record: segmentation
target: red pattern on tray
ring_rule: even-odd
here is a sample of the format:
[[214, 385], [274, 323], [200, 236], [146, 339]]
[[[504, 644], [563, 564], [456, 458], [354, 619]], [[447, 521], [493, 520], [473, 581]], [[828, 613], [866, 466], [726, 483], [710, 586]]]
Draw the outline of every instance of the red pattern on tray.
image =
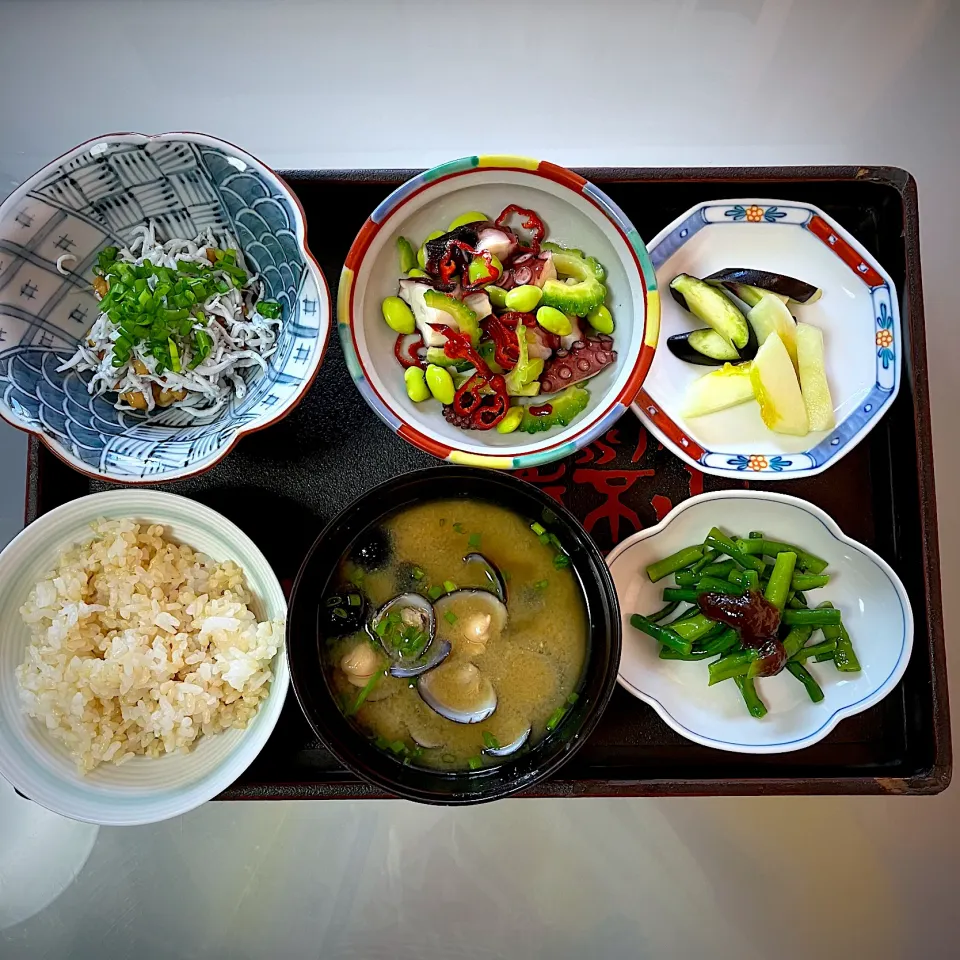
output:
[[[547, 466], [514, 471], [516, 476], [535, 485], [575, 514], [602, 550], [607, 550], [637, 531], [659, 522], [678, 502], [704, 491], [705, 478], [702, 473], [666, 453], [660, 443], [650, 441], [649, 434], [636, 418], [627, 415], [601, 437], [567, 460]], [[713, 489], [731, 485], [711, 478], [710, 484]]]

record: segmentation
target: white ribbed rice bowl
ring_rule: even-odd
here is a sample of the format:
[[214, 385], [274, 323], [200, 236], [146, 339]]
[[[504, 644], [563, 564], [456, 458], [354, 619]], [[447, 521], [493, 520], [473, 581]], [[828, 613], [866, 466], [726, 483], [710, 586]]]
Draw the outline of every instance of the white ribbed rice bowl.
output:
[[232, 559], [244, 572], [258, 619], [286, 620], [286, 602], [278, 580], [263, 554], [248, 536], [214, 510], [186, 498], [158, 491], [131, 489], [94, 494], [70, 502], [40, 517], [19, 534], [0, 554], [0, 773], [22, 794], [54, 812], [78, 820], [105, 825], [132, 825], [156, 822], [188, 812], [223, 791], [239, 777], [259, 753], [269, 737], [281, 712], [290, 682], [284, 650], [274, 658], [270, 693], [247, 728], [201, 738], [191, 753], [174, 753], [159, 758], [135, 757], [121, 765], [103, 764], [87, 775], [80, 774], [66, 747], [48, 735], [41, 723], [22, 713], [15, 671], [22, 659], [30, 634], [18, 611], [36, 582], [54, 566], [61, 548], [91, 538], [90, 525], [94, 520], [127, 518], [163, 524], [167, 535], [219, 561]]

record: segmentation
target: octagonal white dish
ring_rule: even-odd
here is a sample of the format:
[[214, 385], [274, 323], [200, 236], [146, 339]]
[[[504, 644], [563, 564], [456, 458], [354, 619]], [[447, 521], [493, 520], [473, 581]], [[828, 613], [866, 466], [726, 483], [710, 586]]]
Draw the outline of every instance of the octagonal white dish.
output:
[[[604, 434], [632, 403], [653, 359], [659, 331], [659, 297], [645, 245], [623, 211], [594, 185], [573, 172], [546, 161], [500, 155], [467, 157], [434, 167], [401, 185], [375, 209], [359, 232], [344, 262], [337, 299], [338, 327], [348, 369], [365, 400], [389, 428], [409, 442], [438, 458], [461, 464], [507, 469], [529, 468], [567, 456]], [[509, 203], [536, 210], [547, 226], [547, 239], [585, 250], [606, 266], [607, 302], [614, 317], [616, 361], [587, 382], [591, 402], [568, 426], [533, 435], [459, 429], [446, 421], [437, 402], [413, 403], [407, 395], [401, 367], [394, 356], [395, 333], [383, 322], [380, 308], [383, 298], [396, 294], [400, 275], [395, 240], [402, 235], [416, 245], [434, 229], [443, 229], [457, 215], [477, 209], [495, 218]]]
[[666, 349], [658, 350], [633, 410], [664, 445], [697, 469], [716, 476], [760, 475], [766, 480], [795, 478], [817, 474], [844, 456], [874, 427], [898, 394], [903, 358], [899, 311], [895, 284], [858, 241], [820, 209], [807, 203], [750, 198], [704, 202], [692, 208], [659, 233], [647, 246], [660, 289], [667, 291], [662, 303], [662, 338], [703, 326], [669, 295], [669, 281], [682, 271], [701, 278], [725, 267], [747, 267], [783, 273], [822, 287], [823, 297], [809, 305], [789, 304], [795, 318], [823, 329], [827, 372], [837, 420], [835, 430], [794, 437], [774, 433], [765, 427], [755, 401], [692, 420], [679, 415], [688, 385], [710, 369], [683, 362]]
[[[755, 490], [729, 490], [699, 495], [678, 505], [658, 525], [635, 534], [617, 546], [607, 557], [621, 606], [623, 641], [618, 681], [625, 690], [652, 706], [672, 729], [696, 743], [736, 753], [768, 754], [796, 751], [820, 741], [842, 720], [876, 704], [895, 688], [906, 668], [913, 644], [913, 615], [903, 584], [885, 561], [867, 547], [845, 536], [835, 522], [819, 508], [799, 498]], [[713, 525], [743, 535], [758, 528], [774, 539], [795, 543], [829, 561], [830, 584], [810, 594], [816, 601], [829, 600], [841, 610], [862, 668], [859, 673], [840, 673], [831, 662], [805, 664], [826, 693], [823, 702], [812, 704], [803, 686], [788, 673], [757, 680], [757, 689], [769, 712], [762, 720], [751, 718], [734, 683], [729, 681], [708, 687], [708, 663], [660, 660], [658, 643], [629, 625], [632, 613], [648, 614], [662, 607], [661, 592], [667, 580], [652, 584], [644, 573], [647, 565], [703, 538]]]

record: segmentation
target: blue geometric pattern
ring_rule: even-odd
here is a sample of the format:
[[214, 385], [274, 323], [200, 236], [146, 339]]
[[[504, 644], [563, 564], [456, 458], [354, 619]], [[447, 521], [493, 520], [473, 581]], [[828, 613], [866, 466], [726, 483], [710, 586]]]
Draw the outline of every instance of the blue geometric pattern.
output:
[[[239, 432], [267, 424], [289, 410], [312, 380], [322, 358], [329, 330], [329, 298], [321, 274], [306, 252], [301, 211], [282, 182], [250, 156], [225, 143], [201, 135], [175, 134], [154, 138], [123, 134], [82, 145], [26, 182], [0, 206], [0, 413], [14, 424], [42, 435], [58, 452], [80, 469], [123, 482], [161, 481], [205, 469], [223, 455]], [[92, 269], [101, 248], [128, 244], [133, 227], [155, 221], [160, 240], [177, 236], [191, 239], [209, 228], [219, 235], [228, 231], [236, 238], [249, 266], [261, 275], [267, 297], [283, 304], [283, 321], [276, 349], [264, 373], [252, 372], [244, 399], [234, 399], [207, 422], [170, 408], [147, 414], [115, 410], [112, 398], [88, 395], [84, 373], [56, 371], [100, 313], [91, 287]], [[58, 273], [55, 261], [65, 253], [77, 258], [64, 263], [68, 276]]]
[[[859, 440], [865, 427], [882, 415], [894, 398], [899, 382], [902, 347], [898, 308], [890, 284], [886, 281], [872, 287], [862, 275], [861, 280], [869, 289], [873, 305], [877, 338], [876, 382], [865, 399], [817, 446], [805, 452], [790, 454], [790, 459], [760, 451], [750, 458], [740, 454], [705, 449], [699, 461], [703, 466], [728, 472], [732, 469], [762, 476], [802, 473], [821, 468], [848, 446]], [[706, 225], [744, 223], [749, 209], [762, 210], [760, 222], [808, 230], [812, 217], [817, 216], [828, 222], [835, 233], [856, 249], [881, 277], [885, 275], [853, 238], [816, 207], [804, 204], [769, 205], [763, 201], [746, 201], [733, 203], [703, 203], [648, 250], [650, 258], [656, 270]]]

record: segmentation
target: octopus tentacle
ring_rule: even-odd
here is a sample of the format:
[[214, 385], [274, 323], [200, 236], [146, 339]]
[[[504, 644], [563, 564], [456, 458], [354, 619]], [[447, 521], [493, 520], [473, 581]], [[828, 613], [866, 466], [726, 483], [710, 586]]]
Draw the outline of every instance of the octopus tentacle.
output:
[[559, 349], [552, 358], [546, 361], [540, 381], [541, 385], [541, 394], [556, 392], [570, 385], [592, 377], [616, 360], [618, 354], [612, 348], [613, 338], [607, 335], [601, 335], [595, 338], [589, 338], [576, 341], [567, 349]]

